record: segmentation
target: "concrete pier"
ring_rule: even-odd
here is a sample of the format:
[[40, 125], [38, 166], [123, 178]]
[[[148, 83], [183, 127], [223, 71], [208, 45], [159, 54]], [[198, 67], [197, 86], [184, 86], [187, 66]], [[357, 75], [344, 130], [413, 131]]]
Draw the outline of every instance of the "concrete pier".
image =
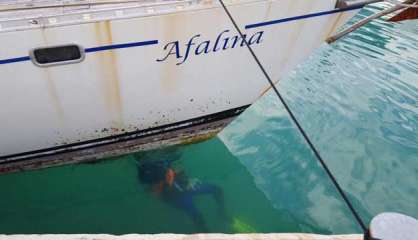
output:
[[192, 234], [188, 235], [180, 234], [132, 234], [115, 236], [117, 235], [97, 234], [68, 234], [24, 235], [0, 235], [0, 240], [362, 240], [362, 234], [342, 235], [322, 235], [314, 234], [292, 233], [272, 233], [270, 234]]

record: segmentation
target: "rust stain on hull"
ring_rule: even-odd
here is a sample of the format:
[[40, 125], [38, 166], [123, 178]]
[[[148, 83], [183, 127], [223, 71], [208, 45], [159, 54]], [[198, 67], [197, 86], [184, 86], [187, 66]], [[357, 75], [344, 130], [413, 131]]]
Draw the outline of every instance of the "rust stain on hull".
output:
[[264, 21], [266, 21], [270, 20], [271, 16], [271, 13], [273, 2], [272, 0], [268, 0], [267, 5], [266, 11], [264, 19]]
[[50, 71], [46, 68], [44, 71], [46, 78], [47, 85], [48, 91], [49, 97], [50, 95], [51, 102], [59, 120], [59, 122], [61, 125], [62, 126], [64, 125], [65, 117], [63, 108], [58, 95], [56, 86], [54, 80], [55, 79], [52, 79]]
[[[58, 120], [60, 125], [64, 126], [65, 117], [64, 112], [59, 96], [55, 82], [56, 80], [51, 73], [51, 70], [48, 68], [42, 68], [43, 74], [44, 72], [47, 87], [47, 91], [51, 101], [50, 101], [57, 115]], [[44, 46], [49, 46], [48, 34], [47, 29], [42, 28], [40, 31], [42, 38]]]
[[[181, 72], [181, 66], [176, 65], [177, 61], [172, 63], [162, 65], [161, 77], [160, 81], [161, 87], [164, 93], [170, 95], [174, 93], [178, 89], [179, 85], [180, 78]], [[171, 15], [163, 20], [162, 25], [164, 37], [164, 40], [178, 39], [182, 36], [180, 29], [186, 29], [188, 22], [186, 17], [187, 13], [180, 13]]]
[[147, 137], [139, 139], [130, 140], [125, 142], [119, 142], [108, 145], [100, 146], [91, 149], [77, 150], [73, 152], [63, 153], [57, 154], [52, 156], [48, 156], [25, 160], [20, 162], [2, 163], [0, 161], [0, 174], [22, 171], [31, 170], [76, 163], [87, 162], [102, 160], [107, 160], [103, 158], [113, 157], [131, 153], [134, 152], [154, 149], [172, 145], [185, 144], [190, 144], [206, 140], [213, 137], [234, 119], [235, 117], [225, 119], [192, 127], [189, 128]]
[[[296, 55], [292, 53], [296, 50], [297, 50], [298, 45], [298, 41], [300, 38], [303, 30], [307, 21], [308, 20], [302, 20], [292, 24], [295, 24], [290, 26], [292, 26], [297, 25], [292, 29], [294, 29], [291, 35], [290, 40], [291, 38], [290, 45], [285, 49], [287, 50], [283, 53], [282, 51], [283, 56], [285, 56], [280, 63], [279, 66], [283, 66], [281, 70], [286, 69], [289, 65], [289, 57], [295, 56]], [[306, 5], [306, 9], [305, 10], [313, 8], [313, 4], [315, 4], [315, 1], [311, 1], [310, 4]], [[294, 6], [295, 7], [297, 6], [293, 4], [292, 4], [292, 10]]]
[[[261, 92], [258, 97], [258, 99], [262, 97], [271, 89], [272, 89], [272, 87], [269, 83], [268, 87], [267, 87], [263, 90]], [[281, 79], [277, 79], [279, 80], [273, 81], [273, 85], [275, 85], [275, 86], [279, 83]]]
[[338, 25], [343, 15], [343, 13], [339, 13], [337, 18], [334, 21], [330, 29], [330, 30], [323, 39], [325, 39], [330, 36], [335, 32], [336, 32]]
[[[98, 67], [101, 74], [101, 79], [99, 79], [102, 86], [105, 104], [107, 109], [109, 112], [109, 116], [111, 119], [111, 127], [115, 129], [119, 129], [123, 128], [123, 107], [120, 87], [119, 76], [117, 66], [117, 57], [114, 51], [104, 51], [96, 53], [99, 65]], [[110, 21], [102, 21], [94, 24], [96, 38], [99, 45], [110, 45], [113, 43], [112, 30]]]
[[218, 134], [220, 130], [219, 131], [215, 131], [194, 136], [187, 138], [186, 138], [179, 143], [182, 145], [184, 145], [193, 144], [205, 141], [214, 137]]

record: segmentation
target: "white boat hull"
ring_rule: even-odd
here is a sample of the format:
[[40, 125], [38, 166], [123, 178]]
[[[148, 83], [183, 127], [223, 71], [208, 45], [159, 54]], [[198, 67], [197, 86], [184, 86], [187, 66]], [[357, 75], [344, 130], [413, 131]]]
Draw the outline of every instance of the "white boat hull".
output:
[[[113, 17], [102, 17], [96, 12], [79, 14], [76, 22], [60, 16], [43, 17], [36, 24], [5, 28], [9, 22], [0, 23], [3, 27], [0, 36], [3, 50], [0, 54], [0, 132], [0, 170], [9, 171], [81, 161], [170, 144], [189, 142], [192, 137], [212, 136], [265, 92], [269, 86], [218, 2], [206, 1], [189, 4], [167, 3], [163, 11], [153, 7], [145, 7], [145, 12], [131, 17], [127, 10], [114, 10]], [[247, 39], [273, 79], [279, 80], [305, 58], [354, 13], [355, 9], [333, 12], [337, 0], [308, 1], [304, 0], [242, 1], [229, 2], [228, 7], [247, 36]], [[86, 49], [83, 62], [46, 67], [33, 65], [28, 52], [37, 47], [56, 46], [65, 44], [76, 44]]]

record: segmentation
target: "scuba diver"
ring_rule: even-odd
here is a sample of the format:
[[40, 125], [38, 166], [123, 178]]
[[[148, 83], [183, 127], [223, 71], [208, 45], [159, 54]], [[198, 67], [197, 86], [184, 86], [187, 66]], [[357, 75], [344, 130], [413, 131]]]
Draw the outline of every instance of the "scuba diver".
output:
[[223, 217], [227, 219], [225, 209], [223, 192], [220, 187], [209, 183], [204, 183], [197, 179], [189, 178], [184, 172], [175, 170], [172, 166], [173, 162], [179, 159], [178, 157], [173, 160], [165, 160], [141, 159], [144, 156], [136, 155], [135, 156], [137, 163], [138, 177], [140, 182], [149, 186], [153, 193], [154, 193], [167, 203], [172, 206], [182, 210], [189, 215], [198, 229], [199, 232], [207, 232], [206, 225], [202, 214], [194, 203], [194, 197], [196, 196], [207, 195], [212, 196], [217, 203], [218, 213]]

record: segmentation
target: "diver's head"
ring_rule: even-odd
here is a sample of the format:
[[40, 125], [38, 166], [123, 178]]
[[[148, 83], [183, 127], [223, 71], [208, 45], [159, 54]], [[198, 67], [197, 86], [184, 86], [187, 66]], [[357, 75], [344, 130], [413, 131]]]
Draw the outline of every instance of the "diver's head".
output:
[[154, 184], [165, 180], [165, 176], [166, 174], [167, 168], [163, 163], [159, 162], [150, 162], [146, 163], [143, 163], [138, 165], [138, 176], [139, 180], [143, 183], [150, 184]]
[[173, 148], [166, 150], [159, 150], [139, 152], [132, 154], [137, 163], [138, 173], [138, 177], [141, 183], [152, 184], [160, 182], [165, 180], [165, 176], [167, 171], [170, 167], [173, 162], [180, 159], [181, 155], [175, 148]]

